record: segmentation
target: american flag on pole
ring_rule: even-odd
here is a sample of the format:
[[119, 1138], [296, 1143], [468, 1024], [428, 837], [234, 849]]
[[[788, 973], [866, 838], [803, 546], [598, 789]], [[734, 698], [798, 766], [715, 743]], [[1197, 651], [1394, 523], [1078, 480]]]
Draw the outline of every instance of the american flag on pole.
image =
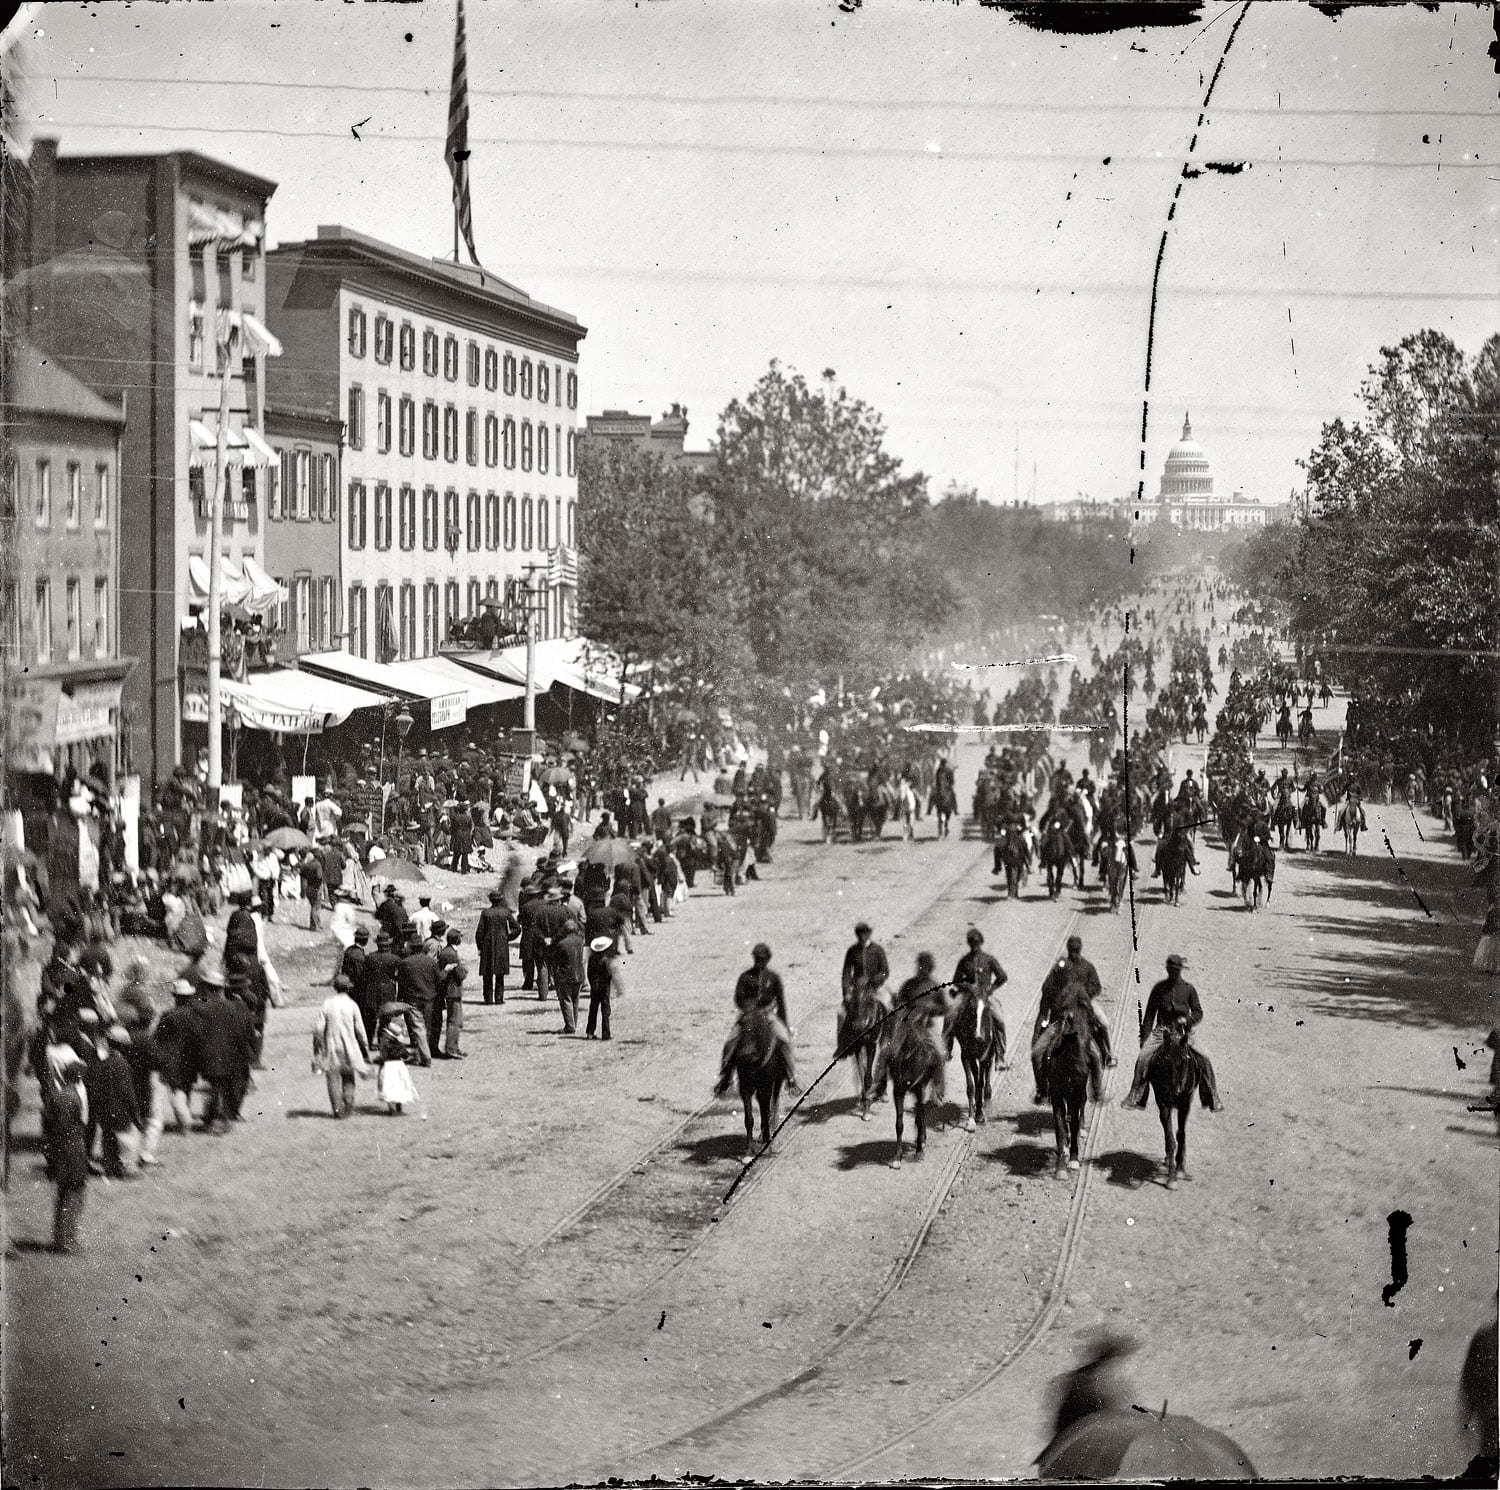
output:
[[578, 586], [578, 573], [577, 550], [569, 546], [561, 545], [549, 551], [547, 573], [548, 581], [551, 586], [567, 586], [576, 590]]
[[474, 244], [469, 179], [469, 159], [468, 130], [469, 112], [465, 28], [463, 0], [458, 0], [455, 45], [445, 154], [452, 177], [456, 234], [461, 233], [471, 261], [480, 268]]

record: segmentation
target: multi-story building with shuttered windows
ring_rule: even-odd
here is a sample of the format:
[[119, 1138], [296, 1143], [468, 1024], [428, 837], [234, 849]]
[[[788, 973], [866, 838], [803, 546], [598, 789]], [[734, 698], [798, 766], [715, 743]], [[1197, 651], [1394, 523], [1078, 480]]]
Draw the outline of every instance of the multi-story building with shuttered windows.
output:
[[268, 311], [286, 350], [268, 371], [270, 401], [343, 419], [340, 538], [344, 646], [358, 655], [380, 661], [432, 655], [446, 642], [451, 627], [535, 565], [544, 637], [564, 634], [571, 626], [575, 600], [569, 587], [547, 588], [548, 552], [575, 541], [579, 346], [587, 331], [572, 315], [539, 302], [490, 273], [410, 253], [342, 226], [320, 227], [316, 238], [280, 246], [267, 255]]

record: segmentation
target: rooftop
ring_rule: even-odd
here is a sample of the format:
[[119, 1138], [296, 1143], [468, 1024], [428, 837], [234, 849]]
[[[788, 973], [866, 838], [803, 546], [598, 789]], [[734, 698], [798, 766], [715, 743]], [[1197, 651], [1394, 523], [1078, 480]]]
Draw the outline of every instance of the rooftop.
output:
[[10, 346], [9, 388], [11, 406], [31, 412], [59, 415], [123, 426], [125, 419], [123, 407], [106, 400], [87, 387], [54, 357], [25, 340], [15, 337]]
[[[105, 169], [117, 169], [123, 164], [153, 162], [175, 157], [185, 173], [194, 173], [220, 180], [268, 201], [277, 189], [277, 183], [193, 150], [167, 150], [155, 152], [104, 153], [94, 152], [76, 155], [58, 156], [59, 166], [87, 167], [96, 164]], [[56, 147], [56, 140], [37, 139], [32, 145]]]

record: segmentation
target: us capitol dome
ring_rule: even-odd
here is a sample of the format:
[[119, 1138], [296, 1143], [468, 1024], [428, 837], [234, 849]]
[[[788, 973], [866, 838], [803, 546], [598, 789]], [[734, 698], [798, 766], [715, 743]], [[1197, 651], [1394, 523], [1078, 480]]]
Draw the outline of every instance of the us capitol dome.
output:
[[1183, 528], [1212, 531], [1230, 527], [1263, 526], [1275, 517], [1261, 502], [1236, 490], [1230, 498], [1215, 496], [1213, 469], [1205, 448], [1194, 440], [1190, 416], [1185, 414], [1181, 436], [1167, 454], [1156, 499], [1140, 504], [1137, 517], [1144, 522], [1166, 521]]

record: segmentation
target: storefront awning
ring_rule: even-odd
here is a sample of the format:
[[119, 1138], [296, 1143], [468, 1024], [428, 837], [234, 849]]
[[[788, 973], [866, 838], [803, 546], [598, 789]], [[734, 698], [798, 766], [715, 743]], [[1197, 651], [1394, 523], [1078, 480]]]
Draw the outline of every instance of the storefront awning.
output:
[[191, 245], [198, 247], [216, 239], [222, 252], [237, 247], [253, 247], [259, 244], [264, 232], [263, 224], [259, 220], [244, 218], [238, 213], [221, 209], [200, 201], [188, 201], [187, 237]]
[[379, 690], [390, 697], [432, 704], [432, 728], [441, 729], [465, 722], [469, 710], [514, 701], [522, 697], [524, 689], [487, 679], [435, 658], [383, 664], [339, 650], [307, 655], [298, 660], [300, 667], [324, 677], [347, 679], [359, 686]]
[[250, 674], [245, 683], [227, 680], [220, 684], [226, 708], [231, 704], [242, 726], [252, 729], [283, 734], [314, 734], [343, 723], [357, 708], [382, 707], [386, 700], [381, 695], [294, 669], [285, 669]]
[[[225, 427], [225, 462], [227, 466], [270, 467], [279, 464], [279, 456], [253, 428], [240, 428], [230, 424]], [[210, 466], [217, 457], [217, 421], [210, 423], [204, 420], [189, 419], [190, 447], [189, 462], [192, 467]]]
[[[620, 703], [619, 665], [600, 661], [588, 662], [585, 653], [588, 644], [577, 638], [555, 638], [535, 643], [534, 677], [537, 693], [546, 693], [556, 684], [611, 703]], [[498, 679], [524, 686], [526, 673], [526, 648], [521, 646], [490, 652], [479, 650], [449, 653], [448, 657], [454, 663]], [[627, 699], [637, 698], [641, 691], [638, 685], [627, 683], [624, 690]]]
[[[286, 586], [279, 585], [258, 566], [252, 557], [246, 555], [239, 566], [226, 556], [220, 556], [220, 600], [225, 605], [237, 605], [263, 616], [289, 597]], [[204, 604], [208, 601], [210, 573], [206, 558], [194, 554], [188, 560], [190, 600], [195, 604]]]

